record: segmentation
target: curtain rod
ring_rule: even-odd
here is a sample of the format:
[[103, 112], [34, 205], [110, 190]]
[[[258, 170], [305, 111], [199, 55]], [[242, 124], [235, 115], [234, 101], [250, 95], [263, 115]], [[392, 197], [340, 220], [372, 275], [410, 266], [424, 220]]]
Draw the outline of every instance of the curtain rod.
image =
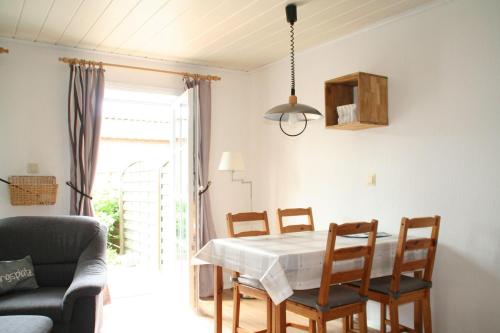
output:
[[115, 67], [122, 68], [139, 70], [157, 72], [166, 74], [170, 74], [193, 78], [202, 80], [217, 81], [222, 79], [217, 76], [197, 74], [198, 73], [181, 72], [166, 70], [144, 67], [133, 66], [117, 64], [93, 61], [75, 58], [62, 57], [58, 60], [64, 63], [71, 64], [91, 65], [100, 66]]
[[9, 50], [5, 48], [0, 47], [0, 54], [5, 53], [9, 53]]

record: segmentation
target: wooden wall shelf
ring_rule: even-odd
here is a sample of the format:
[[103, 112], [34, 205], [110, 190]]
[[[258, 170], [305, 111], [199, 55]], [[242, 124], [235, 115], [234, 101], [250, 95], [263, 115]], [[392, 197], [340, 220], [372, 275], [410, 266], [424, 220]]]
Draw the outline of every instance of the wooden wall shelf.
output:
[[[388, 98], [387, 77], [361, 72], [351, 74], [330, 80], [325, 82], [325, 124], [327, 128], [346, 130], [358, 130], [388, 125]], [[337, 107], [345, 104], [357, 104], [357, 109], [359, 121], [340, 125], [338, 123], [338, 118]], [[355, 96], [354, 90], [357, 86], [357, 96]]]

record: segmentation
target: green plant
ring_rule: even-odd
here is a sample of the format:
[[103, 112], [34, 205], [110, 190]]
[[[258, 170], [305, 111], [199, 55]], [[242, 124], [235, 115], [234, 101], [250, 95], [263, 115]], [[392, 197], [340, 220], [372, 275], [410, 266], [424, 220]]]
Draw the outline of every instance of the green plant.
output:
[[111, 248], [108, 247], [106, 250], [106, 260], [108, 265], [118, 265], [122, 263], [121, 257], [120, 257], [115, 249]]
[[176, 245], [177, 255], [178, 259], [183, 259], [187, 258], [187, 231], [188, 233], [187, 226], [187, 202], [183, 200], [176, 200], [176, 239], [177, 247]]
[[119, 222], [120, 218], [119, 209], [119, 202], [118, 195], [114, 193], [103, 193], [96, 196], [94, 203], [94, 209], [96, 216], [101, 222], [107, 226], [108, 230], [108, 247], [115, 250], [115, 251], [119, 249], [119, 245], [120, 241], [119, 236]]

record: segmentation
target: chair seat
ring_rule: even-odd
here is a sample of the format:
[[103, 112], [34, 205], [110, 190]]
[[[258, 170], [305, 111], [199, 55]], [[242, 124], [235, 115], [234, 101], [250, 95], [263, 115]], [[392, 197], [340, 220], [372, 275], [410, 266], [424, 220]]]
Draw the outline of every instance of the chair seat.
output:
[[[401, 293], [407, 293], [418, 290], [431, 288], [432, 284], [431, 282], [426, 281], [416, 278], [404, 275], [401, 275], [400, 284], [400, 289], [398, 293], [390, 292], [390, 286], [392, 277], [390, 274], [389, 276], [385, 276], [371, 279], [370, 281], [369, 290], [375, 292], [390, 295], [395, 298], [399, 298]], [[349, 284], [360, 288], [361, 282], [362, 281], [356, 281]]]
[[240, 284], [258, 289], [265, 290], [265, 289], [259, 280], [250, 276], [246, 275], [241, 275], [235, 280]]
[[56, 288], [42, 287], [34, 290], [14, 292], [3, 295], [0, 296], [0, 316], [13, 315], [34, 315], [50, 317], [53, 321], [58, 321], [62, 320], [62, 309], [63, 299], [66, 289], [67, 288]]
[[321, 307], [317, 303], [319, 292], [319, 288], [307, 290], [295, 290], [293, 295], [288, 300], [313, 308], [317, 309], [318, 311], [325, 312], [333, 308], [345, 305], [358, 303], [362, 303], [367, 301], [366, 297], [362, 297], [356, 290], [342, 285], [332, 285], [329, 289], [328, 305]]
[[50, 333], [52, 329], [53, 324], [51, 319], [43, 316], [36, 316], [21, 315], [17, 316], [0, 316], [0, 332], [5, 333]]

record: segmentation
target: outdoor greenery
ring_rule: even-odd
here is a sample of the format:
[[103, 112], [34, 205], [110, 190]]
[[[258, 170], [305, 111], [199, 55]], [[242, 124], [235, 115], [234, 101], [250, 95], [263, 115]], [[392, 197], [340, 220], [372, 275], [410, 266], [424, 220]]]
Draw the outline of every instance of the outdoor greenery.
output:
[[176, 203], [176, 231], [177, 255], [178, 259], [187, 259], [187, 232], [188, 234], [187, 228], [188, 224], [187, 223], [187, 202], [183, 200], [177, 200]]
[[[119, 253], [120, 238], [119, 229], [120, 220], [119, 201], [119, 196], [118, 192], [102, 192], [94, 195], [93, 205], [96, 217], [108, 227], [107, 254], [108, 263], [119, 264], [121, 260]], [[188, 254], [187, 239], [188, 227], [187, 218], [187, 202], [184, 200], [177, 200], [175, 206], [176, 210], [175, 214], [176, 230], [175, 240], [176, 244], [176, 255], [178, 259], [186, 259]]]
[[94, 209], [96, 216], [101, 222], [107, 226], [108, 230], [108, 239], [107, 243], [108, 247], [108, 253], [111, 257], [113, 251], [117, 255], [119, 248], [119, 202], [119, 198], [117, 193], [108, 193], [103, 193], [97, 196], [94, 201]]

